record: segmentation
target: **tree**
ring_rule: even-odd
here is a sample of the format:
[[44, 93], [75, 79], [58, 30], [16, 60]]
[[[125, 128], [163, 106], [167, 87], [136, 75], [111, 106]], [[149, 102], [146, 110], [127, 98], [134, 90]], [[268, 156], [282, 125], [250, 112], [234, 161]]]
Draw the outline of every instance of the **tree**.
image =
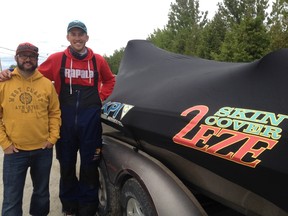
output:
[[172, 33], [173, 32], [169, 31], [165, 26], [163, 30], [162, 30], [158, 28], [157, 30], [154, 30], [154, 32], [148, 36], [147, 40], [151, 41], [154, 44], [159, 47], [168, 51], [172, 51], [171, 48], [171, 44], [170, 42], [172, 37]]
[[189, 55], [195, 55], [197, 52], [201, 34], [201, 31], [207, 22], [207, 12], [200, 12], [199, 7], [199, 0], [176, 0], [176, 4], [171, 4], [171, 8], [168, 17], [168, 23], [163, 30], [159, 30], [159, 29], [149, 36], [148, 40], [152, 40], [155, 45], [172, 52]]
[[[222, 61], [239, 62], [249, 62], [260, 58], [272, 50], [288, 46], [288, 0], [277, 0], [273, 5], [273, 10], [270, 18], [267, 12], [268, 4], [268, 0], [223, 0], [223, 2], [218, 4], [218, 10], [211, 20], [206, 19], [208, 12], [201, 12], [199, 9], [199, 0], [177, 0], [171, 7], [168, 16], [168, 24], [162, 29], [157, 29], [147, 38], [157, 46], [161, 48], [172, 52], [200, 57], [202, 58]], [[117, 52], [108, 58], [115, 74], [118, 69], [119, 64], [114, 63], [120, 60], [123, 54]]]
[[224, 41], [221, 46], [220, 50], [220, 54], [213, 55], [216, 60], [226, 61], [243, 62], [252, 61], [260, 58], [268, 52], [269, 44], [269, 39], [265, 22], [267, 15], [266, 10], [268, 7], [268, 0], [224, 0], [223, 5], [219, 4], [219, 9], [224, 18], [227, 22], [227, 32]]
[[288, 5], [287, 0], [277, 0], [273, 3], [272, 8], [272, 12], [270, 13], [270, 17], [268, 22], [269, 30], [269, 36], [271, 41], [269, 49], [274, 50], [285, 47], [288, 47]]
[[118, 74], [118, 71], [122, 57], [123, 57], [124, 50], [125, 48], [123, 47], [118, 50], [115, 50], [113, 54], [113, 55], [108, 57], [104, 55], [103, 57], [105, 58], [109, 65], [111, 70], [113, 73], [114, 74]]
[[216, 13], [211, 21], [209, 21], [207, 25], [204, 28], [202, 32], [197, 52], [197, 56], [207, 59], [214, 59], [214, 56], [220, 54], [220, 49], [221, 45], [224, 40], [227, 31], [227, 27], [226, 22], [222, 19], [222, 15], [218, 13]]

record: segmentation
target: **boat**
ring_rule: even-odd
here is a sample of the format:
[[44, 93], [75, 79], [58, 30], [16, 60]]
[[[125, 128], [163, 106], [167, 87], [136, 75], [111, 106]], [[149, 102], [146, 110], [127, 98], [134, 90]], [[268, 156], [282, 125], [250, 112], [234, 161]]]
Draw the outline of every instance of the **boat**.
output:
[[252, 62], [238, 63], [214, 61], [170, 52], [157, 47], [147, 40], [130, 40], [126, 46], [116, 79], [116, 84], [112, 94], [105, 102], [102, 109], [102, 119], [104, 124], [115, 129], [114, 137], [125, 140], [136, 148], [156, 158], [168, 167], [192, 190], [198, 191], [246, 215], [252, 213], [258, 215], [288, 215], [288, 146], [287, 142], [288, 130], [288, 101], [285, 95], [288, 91], [288, 49], [280, 49], [266, 55], [262, 58]]

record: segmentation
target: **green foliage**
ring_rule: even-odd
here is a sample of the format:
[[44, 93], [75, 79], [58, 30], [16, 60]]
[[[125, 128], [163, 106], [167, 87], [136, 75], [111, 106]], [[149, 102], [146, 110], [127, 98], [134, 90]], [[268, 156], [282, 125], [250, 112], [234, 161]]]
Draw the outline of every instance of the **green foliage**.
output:
[[104, 57], [108, 63], [112, 72], [113, 72], [113, 74], [117, 75], [118, 73], [119, 66], [124, 52], [124, 48], [120, 48], [120, 50], [115, 50], [112, 56], [106, 57], [108, 56], [104, 56]]
[[270, 45], [269, 50], [274, 50], [279, 49], [284, 47], [288, 47], [288, 1], [286, 0], [277, 0], [273, 2], [272, 9], [272, 10], [268, 19], [268, 27], [270, 30], [269, 34], [270, 40]]
[[199, 56], [206, 59], [215, 59], [214, 55], [215, 56], [216, 56], [220, 54], [220, 48], [224, 40], [226, 34], [227, 28], [226, 22], [222, 19], [222, 15], [218, 13], [216, 13], [213, 20], [210, 21], [205, 27], [202, 32], [200, 41], [198, 45], [197, 54], [197, 56]]
[[199, 7], [199, 0], [176, 0], [176, 4], [171, 4], [171, 10], [168, 16], [169, 20], [166, 28], [168, 29], [170, 42], [168, 49], [173, 52], [182, 54], [191, 55], [197, 55], [197, 44], [200, 43], [201, 37], [201, 33], [204, 27], [207, 23], [207, 12], [200, 12]]
[[154, 30], [153, 34], [150, 34], [148, 38], [146, 39], [148, 40], [155, 44], [163, 49], [170, 51], [172, 51], [171, 48], [171, 43], [173, 36], [172, 37], [172, 32], [170, 31], [165, 27], [162, 31], [161, 29]]
[[220, 55], [214, 55], [216, 60], [228, 61], [237, 62], [249, 62], [260, 58], [268, 52], [269, 40], [265, 27], [260, 19], [257, 18], [253, 19], [247, 18], [238, 25], [234, 25], [232, 29], [227, 33], [220, 49]]
[[223, 20], [226, 20], [227, 30], [222, 44], [220, 48], [220, 52], [217, 54], [212, 55], [216, 60], [238, 62], [247, 62], [255, 60], [260, 58], [268, 52], [269, 41], [269, 37], [267, 31], [265, 23], [266, 15], [267, 15], [266, 10], [268, 6], [268, 0], [226, 0], [222, 3], [225, 5], [220, 4], [219, 7], [220, 14], [222, 14]]
[[[272, 7], [269, 8], [268, 0], [224, 0], [218, 4], [218, 10], [210, 21], [207, 18], [208, 12], [199, 11], [199, 0], [176, 0], [174, 4], [171, 3], [170, 10], [168, 14], [168, 24], [162, 29], [157, 29], [146, 38], [160, 48], [176, 53], [195, 56], [207, 59], [232, 62], [248, 62], [253, 61], [262, 57], [268, 53], [277, 49], [288, 47], [288, 0], [273, 0]], [[115, 51], [113, 55], [108, 58], [113, 71], [116, 75], [124, 51], [124, 47], [119, 51]], [[267, 12], [270, 8], [270, 13]]]

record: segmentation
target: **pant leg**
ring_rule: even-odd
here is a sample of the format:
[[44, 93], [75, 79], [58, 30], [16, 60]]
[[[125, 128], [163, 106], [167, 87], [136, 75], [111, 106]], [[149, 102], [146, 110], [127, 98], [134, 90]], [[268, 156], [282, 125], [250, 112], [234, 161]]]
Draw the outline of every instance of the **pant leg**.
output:
[[96, 213], [98, 209], [99, 202], [98, 197], [99, 183], [98, 162], [92, 161], [88, 162], [90, 163], [83, 162], [85, 163], [81, 162], [80, 170], [79, 191], [79, 206], [78, 204], [79, 212], [79, 216], [94, 216]]
[[79, 121], [79, 125], [81, 129], [79, 135], [80, 133], [80, 156], [81, 162], [80, 167], [80, 171], [79, 188], [80, 192], [79, 197], [79, 215], [91, 216], [95, 214], [98, 208], [99, 201], [98, 200], [99, 178], [98, 170], [99, 160], [95, 160], [95, 153], [96, 149], [102, 147], [102, 127], [100, 117], [100, 108], [95, 108], [91, 109], [87, 109], [83, 112], [81, 117]]
[[30, 167], [30, 173], [33, 185], [33, 191], [30, 204], [30, 214], [34, 216], [48, 216], [50, 209], [50, 194], [49, 190], [50, 174], [52, 164], [53, 152], [53, 148], [49, 149], [42, 149], [36, 150], [31, 152]]
[[78, 179], [76, 175], [76, 164], [75, 166], [67, 164], [60, 162], [60, 176], [61, 174], [60, 181], [60, 190], [59, 197], [61, 201], [62, 205], [62, 209], [64, 212], [68, 212], [75, 213], [78, 211], [78, 196], [79, 192]]
[[[62, 113], [62, 124], [60, 134], [60, 138], [56, 144], [57, 158], [59, 160], [61, 173], [60, 182], [60, 198], [62, 203], [63, 211], [74, 212], [78, 212], [80, 216], [84, 215], [87, 216], [93, 215], [94, 216], [98, 208], [98, 163], [100, 162], [94, 160], [95, 151], [97, 147], [102, 147], [102, 128], [100, 116], [101, 107], [85, 109], [81, 110], [76, 114], [67, 107], [61, 107]], [[75, 170], [76, 166], [78, 149], [80, 152], [80, 156], [81, 160], [80, 165], [80, 180], [78, 181]], [[71, 118], [71, 116], [77, 116], [77, 118]], [[80, 205], [81, 209], [78, 208]]]
[[62, 205], [62, 210], [66, 212], [76, 213], [78, 210], [78, 198], [79, 192], [78, 179], [76, 175], [76, 171], [77, 155], [79, 146], [78, 142], [77, 133], [75, 126], [75, 121], [73, 117], [76, 114], [68, 107], [61, 107], [62, 113], [62, 124], [60, 130], [60, 138], [57, 142], [56, 147], [56, 155], [60, 165], [60, 184], [59, 197], [61, 201]]
[[4, 192], [3, 197], [2, 212], [2, 216], [22, 216], [23, 213], [22, 206], [23, 193], [25, 182], [27, 170], [29, 166], [29, 152], [20, 151], [16, 153], [10, 154], [5, 154], [3, 164], [3, 184]]

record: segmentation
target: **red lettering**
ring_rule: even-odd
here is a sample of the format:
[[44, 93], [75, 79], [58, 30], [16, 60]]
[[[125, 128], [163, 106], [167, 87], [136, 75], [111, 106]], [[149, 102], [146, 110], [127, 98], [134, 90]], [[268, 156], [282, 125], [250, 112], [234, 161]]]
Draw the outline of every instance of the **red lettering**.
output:
[[199, 113], [193, 118], [191, 120], [182, 130], [173, 137], [173, 141], [176, 143], [182, 143], [183, 140], [185, 140], [184, 136], [194, 128], [207, 113], [209, 109], [207, 108], [209, 107], [202, 105], [198, 105], [200, 106], [195, 106], [190, 108], [186, 110], [181, 113], [181, 116], [186, 116], [191, 112], [195, 111], [199, 111]]

